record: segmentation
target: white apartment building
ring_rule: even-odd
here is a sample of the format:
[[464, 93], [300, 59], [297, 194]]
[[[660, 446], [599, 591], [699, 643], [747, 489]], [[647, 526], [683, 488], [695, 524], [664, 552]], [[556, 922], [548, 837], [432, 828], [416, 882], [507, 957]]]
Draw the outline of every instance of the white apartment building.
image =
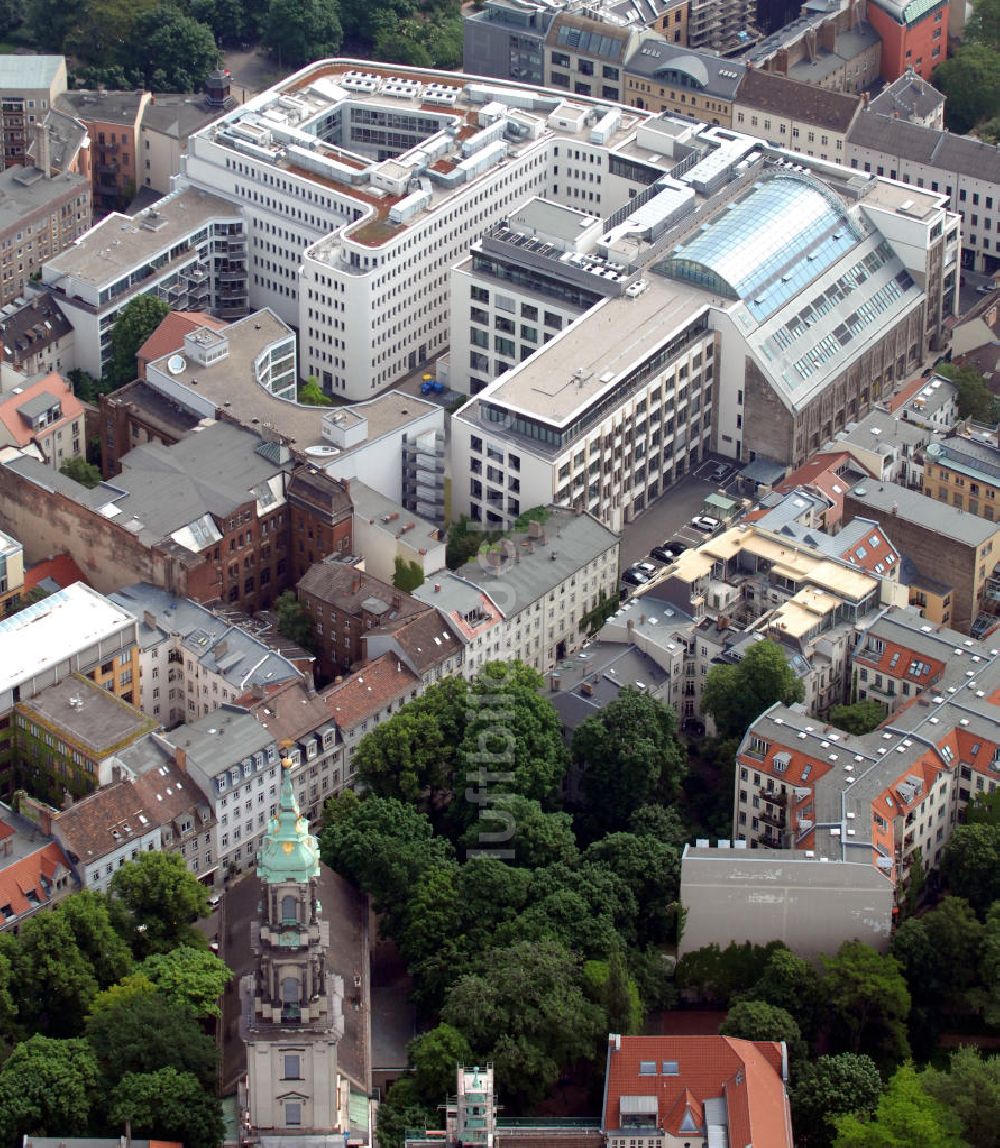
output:
[[191, 137], [183, 179], [242, 205], [250, 244], [252, 305], [269, 306], [299, 329], [300, 374], [316, 377], [328, 392], [355, 400], [368, 397], [445, 350], [449, 335], [450, 269], [483, 233], [536, 194], [606, 217], [651, 183], [663, 170], [635, 162], [627, 153], [636, 126], [652, 115], [520, 85], [480, 82], [461, 75], [329, 59], [312, 65]]
[[221, 619], [197, 603], [146, 583], [137, 583], [110, 594], [108, 599], [133, 616], [138, 626], [141, 674], [141, 709], [167, 727], [205, 717], [225, 703], [233, 702], [256, 687], [270, 687], [302, 677], [296, 666], [251, 635]]
[[856, 118], [848, 134], [846, 160], [851, 168], [902, 182], [912, 189], [926, 189], [946, 196], [948, 209], [961, 217], [962, 267], [992, 274], [1000, 267], [1000, 146], [869, 110]]
[[134, 217], [113, 213], [85, 233], [74, 245], [48, 261], [42, 268], [41, 285], [54, 296], [74, 328], [77, 366], [98, 378], [110, 358], [111, 330], [125, 305], [138, 295], [151, 294], [165, 300], [174, 310], [209, 310], [226, 319], [246, 314], [246, 242], [240, 209], [224, 199], [193, 188], [186, 188], [162, 199]]

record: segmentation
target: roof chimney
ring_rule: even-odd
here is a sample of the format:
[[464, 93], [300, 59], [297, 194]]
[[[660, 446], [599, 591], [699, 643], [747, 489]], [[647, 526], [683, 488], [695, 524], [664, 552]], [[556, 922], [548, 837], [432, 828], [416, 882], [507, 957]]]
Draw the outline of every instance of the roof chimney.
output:
[[47, 179], [51, 177], [51, 151], [49, 129], [48, 125], [45, 121], [34, 124], [35, 148], [35, 165]]
[[435, 594], [440, 593], [441, 589], [441, 583], [435, 582], [433, 588]]

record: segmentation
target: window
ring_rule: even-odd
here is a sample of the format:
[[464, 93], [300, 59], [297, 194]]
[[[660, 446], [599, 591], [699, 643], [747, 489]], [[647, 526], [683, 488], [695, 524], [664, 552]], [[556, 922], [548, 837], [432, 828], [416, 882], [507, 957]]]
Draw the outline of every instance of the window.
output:
[[284, 1055], [284, 1079], [301, 1079], [300, 1066], [300, 1057], [298, 1053], [290, 1053]]
[[285, 1125], [291, 1127], [296, 1127], [301, 1125], [301, 1102], [285, 1102]]

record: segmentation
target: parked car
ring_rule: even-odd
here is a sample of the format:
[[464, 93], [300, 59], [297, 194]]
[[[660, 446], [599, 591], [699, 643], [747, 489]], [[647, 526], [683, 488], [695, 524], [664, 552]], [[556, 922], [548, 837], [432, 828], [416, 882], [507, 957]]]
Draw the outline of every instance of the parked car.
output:
[[997, 289], [997, 285], [991, 282], [991, 283], [981, 285], [976, 288], [976, 292], [983, 295], [989, 294]]
[[706, 515], [695, 515], [691, 520], [690, 524], [693, 528], [705, 533], [712, 533], [721, 527], [721, 522], [716, 518]]
[[648, 583], [649, 579], [646, 575], [639, 571], [631, 569], [624, 571], [621, 581], [633, 586], [640, 586]]
[[726, 464], [719, 463], [712, 470], [710, 477], [712, 482], [721, 482], [729, 475], [730, 467]]
[[644, 561], [640, 561], [633, 564], [629, 569], [640, 572], [648, 576], [654, 575], [657, 571], [657, 567], [652, 563]]
[[666, 564], [670, 564], [675, 560], [676, 556], [673, 551], [669, 546], [656, 546], [650, 552], [650, 556], [659, 562]]

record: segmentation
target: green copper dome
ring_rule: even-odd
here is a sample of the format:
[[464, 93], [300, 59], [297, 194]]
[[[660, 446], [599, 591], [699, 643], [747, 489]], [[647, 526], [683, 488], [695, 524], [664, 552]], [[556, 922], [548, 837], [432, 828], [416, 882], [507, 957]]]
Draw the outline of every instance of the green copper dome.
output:
[[308, 833], [308, 822], [301, 814], [292, 785], [290, 763], [283, 759], [281, 789], [277, 815], [272, 818], [258, 856], [257, 874], [264, 883], [275, 884], [293, 881], [305, 883], [319, 875], [319, 848], [317, 839]]

